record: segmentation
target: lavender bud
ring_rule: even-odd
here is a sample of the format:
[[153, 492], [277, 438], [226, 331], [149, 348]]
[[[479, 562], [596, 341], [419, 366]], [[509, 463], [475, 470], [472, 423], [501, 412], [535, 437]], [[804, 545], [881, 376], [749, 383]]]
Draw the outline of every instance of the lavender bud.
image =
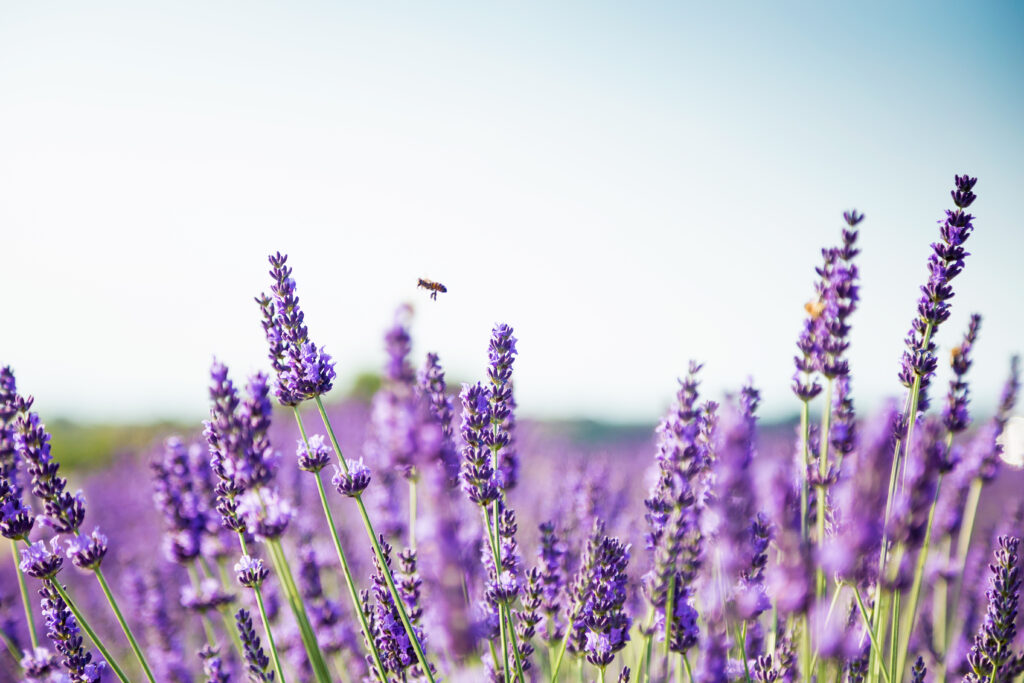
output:
[[189, 610], [203, 612], [229, 604], [234, 600], [234, 596], [225, 592], [216, 578], [208, 577], [201, 580], [198, 586], [190, 585], [181, 588], [180, 605]]
[[325, 444], [323, 435], [316, 434], [309, 438], [308, 450], [305, 440], [298, 440], [297, 452], [298, 464], [300, 470], [316, 473], [320, 471], [330, 463], [331, 459], [331, 452]]
[[262, 488], [246, 492], [239, 500], [238, 513], [245, 522], [248, 532], [259, 538], [272, 539], [280, 537], [287, 528], [294, 514], [292, 506], [278, 495], [277, 490]]
[[206, 644], [200, 651], [199, 655], [203, 662], [203, 670], [206, 677], [206, 683], [230, 683], [231, 679], [230, 672], [221, 657], [217, 648]]
[[38, 647], [31, 651], [25, 651], [19, 663], [28, 681], [43, 680], [56, 670], [58, 663], [56, 658], [52, 652], [46, 648]]
[[[13, 540], [27, 540], [35, 521], [35, 516], [32, 510], [23, 504], [20, 498], [14, 497], [12, 490], [6, 497], [0, 495], [0, 535]], [[0, 485], [1, 488], [7, 481], [2, 481]]]
[[88, 570], [96, 570], [100, 565], [107, 551], [108, 538], [100, 532], [96, 527], [89, 536], [80, 535], [67, 542], [66, 555], [77, 568]]
[[335, 473], [332, 479], [332, 484], [340, 494], [353, 498], [361, 495], [368, 486], [371, 480], [371, 470], [363, 462], [362, 457], [357, 461], [345, 459], [349, 470], [345, 472], [335, 464]]
[[21, 560], [19, 564], [22, 571], [28, 575], [40, 579], [48, 579], [56, 575], [63, 563], [63, 558], [60, 552], [58, 539], [54, 537], [50, 541], [49, 549], [44, 541], [36, 541], [28, 547], [20, 550]]
[[242, 555], [239, 560], [234, 566], [234, 570], [236, 574], [236, 580], [243, 586], [253, 588], [258, 588], [267, 576], [269, 572], [264, 566], [261, 559], [252, 557], [248, 555]]

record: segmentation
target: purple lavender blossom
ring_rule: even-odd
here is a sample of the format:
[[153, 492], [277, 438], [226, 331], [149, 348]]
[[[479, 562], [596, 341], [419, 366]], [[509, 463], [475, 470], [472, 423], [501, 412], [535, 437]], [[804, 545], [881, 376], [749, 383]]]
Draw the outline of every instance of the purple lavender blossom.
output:
[[81, 535], [67, 541], [66, 555], [77, 568], [95, 571], [100, 565], [107, 551], [108, 539], [96, 527], [89, 536]]
[[238, 513], [245, 523], [248, 532], [260, 539], [274, 539], [280, 537], [287, 528], [295, 513], [294, 508], [273, 489], [262, 488], [246, 492], [240, 497], [238, 505]]
[[234, 601], [234, 596], [224, 591], [218, 579], [207, 577], [200, 580], [198, 585], [188, 585], [181, 588], [180, 603], [185, 609], [201, 612], [217, 609]]
[[366, 448], [367, 458], [383, 467], [382, 478], [390, 478], [393, 472], [409, 480], [417, 480], [425, 468], [438, 464], [443, 440], [442, 427], [433, 414], [427, 398], [417, 387], [415, 372], [408, 358], [411, 348], [411, 338], [408, 331], [409, 308], [405, 305], [396, 312], [394, 325], [385, 334], [385, 345], [388, 359], [385, 365], [381, 388], [375, 395], [372, 402], [370, 434]]
[[999, 538], [994, 563], [990, 565], [992, 576], [990, 580], [991, 587], [987, 594], [989, 602], [985, 620], [968, 656], [971, 672], [964, 680], [973, 683], [991, 680], [1008, 683], [1024, 672], [1024, 653], [1014, 653], [1010, 650], [1016, 637], [1019, 594], [1021, 583], [1021, 568], [1018, 554], [1019, 538], [1003, 536]]
[[519, 462], [515, 447], [515, 404], [511, 379], [512, 369], [516, 353], [516, 339], [513, 335], [513, 329], [505, 324], [497, 324], [493, 329], [488, 351], [489, 363], [487, 373], [490, 384], [488, 388], [488, 399], [491, 405], [490, 417], [492, 428], [492, 437], [489, 444], [497, 462], [499, 487], [504, 491], [514, 489], [518, 481]]
[[453, 416], [453, 401], [447, 394], [447, 387], [444, 373], [437, 354], [428, 352], [424, 367], [419, 376], [419, 387], [421, 395], [425, 398], [431, 414], [441, 430], [441, 442], [438, 454], [439, 462], [450, 488], [458, 487], [459, 459], [457, 449], [454, 441]]
[[55, 673], [59, 664], [57, 659], [53, 653], [48, 649], [43, 647], [38, 647], [31, 651], [25, 650], [23, 657], [19, 660], [19, 664], [26, 677], [27, 681], [48, 680], [51, 674]]
[[60, 551], [58, 538], [54, 537], [50, 541], [49, 547], [41, 540], [33, 543], [27, 547], [20, 550], [20, 561], [19, 566], [24, 573], [35, 578], [48, 579], [56, 575], [62, 566], [63, 558]]
[[491, 451], [489, 447], [493, 434], [489, 428], [492, 422], [491, 409], [488, 392], [479, 382], [473, 385], [464, 385], [460, 397], [463, 407], [461, 429], [463, 441], [461, 475], [463, 489], [474, 503], [483, 507], [489, 505], [499, 497], [500, 489], [492, 463]]
[[203, 663], [203, 670], [206, 676], [206, 683], [230, 683], [231, 679], [231, 673], [229, 668], [225, 663], [220, 654], [218, 649], [209, 645], [204, 645], [198, 654]]
[[287, 256], [278, 253], [269, 257], [271, 266], [270, 275], [274, 282], [271, 288], [273, 299], [265, 294], [256, 299], [263, 313], [263, 326], [269, 347], [269, 356], [277, 377], [275, 392], [282, 405], [294, 406], [304, 401], [329, 392], [336, 376], [333, 359], [322, 348], [318, 348], [310, 340], [296, 291], [295, 282], [291, 277], [292, 269], [286, 265]]
[[[50, 444], [50, 435], [36, 413], [32, 412], [20, 416], [17, 421], [17, 431], [14, 442], [18, 457], [24, 462], [31, 480], [31, 492], [43, 502], [44, 513], [39, 520], [58, 533], [76, 533], [84, 520], [85, 512], [85, 503], [81, 492], [72, 495], [66, 491], [67, 480], [59, 475], [59, 463], [52, 459]], [[31, 405], [31, 398], [24, 404]]]
[[[373, 618], [370, 622], [370, 628], [386, 671], [400, 676], [408, 669], [417, 664], [416, 653], [402, 623], [382, 571], [391, 571], [391, 547], [382, 536], [380, 542], [387, 568], [381, 566], [375, 554], [373, 558], [375, 569], [373, 577], [373, 593], [375, 600], [373, 607]], [[413, 627], [420, 643], [424, 643], [424, 635], [421, 629]], [[364, 599], [363, 603], [369, 610], [369, 603]]]
[[912, 668], [911, 673], [912, 678], [911, 679], [912, 683], [924, 683], [927, 670], [923, 658], [919, 655]]
[[335, 473], [332, 478], [332, 484], [341, 495], [352, 497], [358, 497], [368, 487], [371, 480], [371, 471], [363, 462], [362, 458], [356, 461], [346, 459], [347, 472], [335, 465]]
[[538, 565], [542, 594], [541, 610], [544, 616], [541, 632], [542, 637], [550, 643], [562, 637], [564, 630], [563, 601], [566, 590], [567, 578], [564, 558], [566, 551], [564, 545], [556, 534], [554, 522], [548, 520], [539, 526], [541, 537], [538, 553]]
[[211, 457], [210, 466], [217, 479], [215, 489], [218, 511], [221, 515], [223, 527], [233, 531], [242, 531], [246, 525], [240, 517], [239, 498], [251, 489], [269, 484], [273, 479], [278, 460], [267, 435], [270, 424], [271, 406], [269, 401], [266, 377], [260, 372], [250, 378], [245, 402], [241, 401], [224, 364], [214, 361], [211, 370], [211, 417], [205, 423], [204, 435], [208, 443]]
[[130, 590], [134, 603], [142, 622], [147, 643], [147, 655], [158, 680], [173, 683], [192, 683], [193, 677], [186, 663], [178, 625], [173, 621], [169, 611], [165, 593], [166, 577], [152, 570], [144, 574], [132, 571], [130, 575]]
[[244, 655], [248, 673], [248, 678], [251, 683], [272, 683], [275, 679], [275, 672], [269, 669], [270, 661], [263, 651], [259, 637], [253, 627], [253, 623], [249, 612], [244, 609], [239, 609], [235, 615], [235, 620], [243, 646]]
[[32, 510], [21, 501], [20, 497], [16, 497], [13, 488], [6, 488], [7, 481], [3, 479], [0, 483], [0, 535], [12, 540], [27, 540], [35, 521], [35, 516]]
[[239, 560], [234, 566], [236, 579], [240, 585], [251, 588], [257, 588], [261, 586], [264, 580], [268, 575], [270, 571], [265, 568], [261, 559], [252, 557], [248, 555], [242, 555]]
[[630, 558], [629, 547], [617, 539], [606, 535], [604, 523], [596, 519], [579, 568], [573, 579], [571, 591], [573, 601], [572, 610], [571, 637], [567, 648], [575, 654], [584, 654], [594, 666], [605, 667], [614, 659], [615, 654], [626, 646], [632, 621], [624, 609], [627, 579], [626, 570]]
[[893, 457], [894, 435], [899, 416], [896, 406], [890, 402], [881, 412], [868, 422], [864, 437], [858, 449], [845, 460], [831, 498], [832, 532], [826, 536], [818, 560], [825, 571], [847, 579], [852, 579], [862, 586], [867, 586], [874, 581], [883, 528], [882, 517], [876, 513], [885, 506], [888, 488], [888, 475]]
[[173, 437], [167, 440], [161, 456], [151, 463], [154, 485], [154, 499], [156, 506], [163, 516], [165, 525], [165, 546], [169, 559], [181, 564], [189, 563], [200, 554], [202, 536], [208, 524], [208, 512], [200, 495], [195, 486], [195, 475], [187, 448], [180, 439]]
[[905, 342], [907, 348], [903, 354], [899, 376], [901, 383], [910, 390], [917, 384], [919, 388], [918, 409], [922, 413], [927, 411], [929, 401], [927, 390], [937, 365], [934, 336], [940, 325], [949, 318], [951, 305], [948, 301], [954, 296], [951, 281], [964, 269], [964, 259], [968, 255], [963, 246], [973, 230], [973, 216], [965, 211], [977, 197], [972, 190], [978, 179], [966, 176], [955, 176], [955, 189], [951, 192], [956, 209], [946, 211], [946, 216], [940, 229], [941, 241], [932, 244], [933, 253], [928, 260], [929, 279], [921, 288], [922, 294], [917, 307], [917, 316], [914, 320]]
[[318, 473], [332, 461], [332, 453], [325, 443], [323, 435], [317, 434], [309, 437], [308, 443], [302, 439], [298, 440], [296, 453], [299, 469], [309, 472]]
[[969, 390], [965, 377], [973, 361], [972, 352], [981, 321], [981, 316], [972, 313], [968, 328], [960, 345], [953, 348], [951, 355], [951, 365], [954, 376], [950, 382], [950, 386], [943, 412], [943, 420], [949, 432], [955, 434], [964, 431], [971, 422], [968, 414]]
[[85, 650], [79, 625], [52, 582], [47, 579], [40, 590], [42, 610], [47, 627], [47, 634], [61, 656], [61, 663], [73, 683], [96, 683], [106, 665], [103, 661], [93, 662], [92, 654]]

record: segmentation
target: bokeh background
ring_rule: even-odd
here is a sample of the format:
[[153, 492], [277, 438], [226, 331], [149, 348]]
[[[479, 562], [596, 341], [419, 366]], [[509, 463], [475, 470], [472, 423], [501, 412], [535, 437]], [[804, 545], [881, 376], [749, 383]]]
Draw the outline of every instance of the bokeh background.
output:
[[[973, 310], [985, 316], [971, 382], [981, 412], [993, 406], [1010, 354], [1023, 347], [1020, 199], [1024, 180], [1024, 7], [1018, 3], [856, 3], [514, 3], [93, 3], [5, 3], [0, 12], [0, 226], [5, 311], [0, 320], [0, 362], [11, 364], [43, 415], [82, 424], [147, 423], [160, 418], [194, 425], [206, 413], [206, 371], [214, 354], [242, 373], [266, 366], [255, 295], [267, 286], [265, 255], [276, 250], [290, 252], [312, 335], [338, 359], [339, 387], [364, 386], [383, 361], [382, 333], [400, 302], [413, 302], [416, 357], [437, 350], [454, 380], [480, 377], [492, 323], [510, 322], [520, 339], [516, 389], [524, 417], [652, 424], [669, 402], [689, 358], [706, 362], [705, 390], [713, 396], [752, 376], [765, 395], [765, 416], [784, 420], [797, 409], [788, 388], [793, 347], [821, 246], [836, 240], [844, 208], [867, 213], [862, 233], [862, 306], [855, 316], [851, 361], [859, 406], [900, 393], [895, 370], [954, 172], [978, 175], [977, 227], [966, 272], [957, 280], [954, 316], [937, 341], [948, 350]], [[435, 302], [414, 288], [418, 276], [443, 281], [450, 290]]]

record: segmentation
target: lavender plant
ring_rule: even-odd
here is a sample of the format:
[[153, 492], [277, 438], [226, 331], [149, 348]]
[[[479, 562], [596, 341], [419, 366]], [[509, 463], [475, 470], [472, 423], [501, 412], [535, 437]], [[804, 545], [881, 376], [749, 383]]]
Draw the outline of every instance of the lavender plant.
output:
[[[219, 361], [211, 366], [210, 415], [199, 444], [194, 435], [162, 441], [146, 459], [128, 458], [84, 478], [86, 494], [73, 492], [31, 398], [19, 394], [12, 369], [0, 368], [0, 533], [9, 540], [13, 560], [0, 573], [0, 683], [27, 681], [344, 681], [492, 680], [506, 683], [578, 680], [738, 682], [769, 681], [1019, 681], [1024, 669], [1020, 610], [1020, 475], [1003, 466], [1001, 450], [1020, 387], [1016, 358], [990, 420], [976, 413], [970, 375], [984, 343], [980, 315], [971, 315], [943, 365], [940, 346], [974, 226], [975, 178], [957, 175], [950, 208], [941, 222], [897, 374], [904, 400], [863, 413], [854, 400], [850, 348], [861, 283], [857, 261], [863, 213], [845, 212], [836, 245], [823, 249], [797, 342], [793, 388], [800, 417], [795, 434], [757, 420], [760, 395], [749, 383], [719, 402], [702, 395], [702, 365], [691, 362], [651, 445], [645, 438], [586, 446], [544, 424], [517, 420], [512, 371], [519, 352], [512, 327], [500, 323], [491, 330], [485, 378], [451, 394], [437, 353], [414, 363], [410, 308], [402, 307], [385, 333], [383, 382], [370, 403], [324, 403], [336, 380], [334, 360], [311, 338], [286, 256], [270, 256], [271, 290], [258, 298], [272, 375], [256, 373], [240, 389]], [[322, 420], [322, 431], [307, 430], [302, 411], [311, 402]], [[943, 371], [950, 380], [943, 401], [930, 396]], [[295, 420], [275, 420], [272, 395]], [[116, 499], [112, 514], [95, 502]], [[119, 585], [131, 599], [114, 600]]]

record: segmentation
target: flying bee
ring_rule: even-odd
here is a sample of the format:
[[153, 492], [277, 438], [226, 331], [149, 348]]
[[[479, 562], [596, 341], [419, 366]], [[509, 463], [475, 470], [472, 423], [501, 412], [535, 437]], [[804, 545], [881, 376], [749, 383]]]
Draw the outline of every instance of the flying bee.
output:
[[418, 278], [418, 282], [417, 287], [426, 289], [431, 291], [430, 298], [436, 301], [438, 293], [446, 293], [447, 289], [443, 284], [424, 278]]

